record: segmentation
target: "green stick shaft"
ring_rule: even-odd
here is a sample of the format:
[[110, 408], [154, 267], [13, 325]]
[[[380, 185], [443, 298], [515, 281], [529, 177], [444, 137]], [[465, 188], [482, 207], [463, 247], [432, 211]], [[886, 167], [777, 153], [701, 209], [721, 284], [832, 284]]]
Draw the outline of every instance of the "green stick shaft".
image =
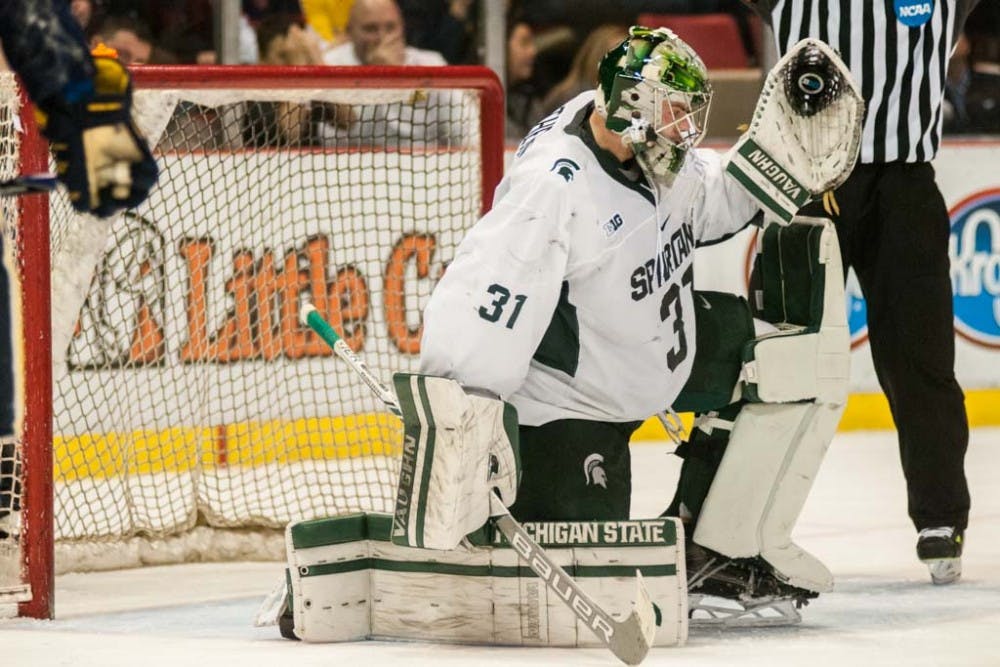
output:
[[382, 384], [366, 365], [343, 340], [312, 304], [306, 303], [300, 309], [300, 319], [322, 338], [337, 355], [351, 366], [368, 386], [395, 415], [401, 416], [398, 400], [392, 390]]

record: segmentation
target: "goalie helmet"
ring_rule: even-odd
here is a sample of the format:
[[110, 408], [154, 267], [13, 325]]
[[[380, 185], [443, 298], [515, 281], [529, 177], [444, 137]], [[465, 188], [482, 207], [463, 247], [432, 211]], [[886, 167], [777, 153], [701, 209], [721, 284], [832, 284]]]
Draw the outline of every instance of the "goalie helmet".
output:
[[704, 135], [712, 92], [705, 65], [695, 51], [667, 28], [630, 27], [628, 38], [605, 55], [599, 66], [596, 108], [604, 118], [608, 129], [621, 135], [623, 144], [631, 148], [648, 177], [669, 185], [680, 171], [689, 150], [696, 146]]

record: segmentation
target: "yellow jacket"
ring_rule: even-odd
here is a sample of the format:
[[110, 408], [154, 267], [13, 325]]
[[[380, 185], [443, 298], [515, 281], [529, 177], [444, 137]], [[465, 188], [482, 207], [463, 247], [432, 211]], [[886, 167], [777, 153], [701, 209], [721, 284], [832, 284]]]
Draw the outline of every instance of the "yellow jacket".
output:
[[334, 43], [342, 41], [346, 33], [347, 24], [353, 0], [301, 0], [300, 4], [307, 23], [325, 40]]

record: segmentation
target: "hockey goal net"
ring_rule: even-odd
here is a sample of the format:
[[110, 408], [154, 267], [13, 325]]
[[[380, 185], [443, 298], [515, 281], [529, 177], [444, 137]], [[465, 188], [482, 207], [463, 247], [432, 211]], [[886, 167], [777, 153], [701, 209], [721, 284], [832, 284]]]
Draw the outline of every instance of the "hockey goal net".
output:
[[[0, 541], [0, 605], [18, 602], [21, 615], [51, 616], [53, 572], [207, 558], [281, 557], [280, 529], [289, 521], [360, 510], [392, 510], [402, 426], [297, 317], [302, 300], [310, 299], [379, 377], [416, 367], [423, 306], [465, 231], [486, 210], [502, 170], [503, 98], [497, 78], [486, 68], [371, 68], [137, 67], [134, 117], [154, 148], [162, 174], [147, 203], [105, 222], [73, 213], [62, 193], [3, 199], [6, 244], [21, 267], [24, 330], [25, 402], [23, 432], [4, 450], [0, 510], [7, 528]], [[47, 156], [20, 102], [12, 77], [0, 85], [0, 178], [46, 169]], [[259, 538], [264, 554], [245, 551]], [[44, 323], [51, 311], [51, 340]]]

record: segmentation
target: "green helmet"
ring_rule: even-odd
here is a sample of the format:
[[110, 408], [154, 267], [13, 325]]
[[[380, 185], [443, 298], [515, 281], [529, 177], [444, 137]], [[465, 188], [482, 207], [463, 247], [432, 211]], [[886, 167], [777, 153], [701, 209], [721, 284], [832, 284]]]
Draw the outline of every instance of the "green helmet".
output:
[[670, 184], [681, 168], [688, 151], [698, 144], [704, 135], [712, 92], [705, 65], [694, 50], [667, 28], [648, 28], [635, 26], [630, 29], [628, 38], [606, 54], [599, 65], [596, 104], [598, 110], [605, 118], [606, 127], [622, 136], [622, 142], [631, 148], [648, 176]]

